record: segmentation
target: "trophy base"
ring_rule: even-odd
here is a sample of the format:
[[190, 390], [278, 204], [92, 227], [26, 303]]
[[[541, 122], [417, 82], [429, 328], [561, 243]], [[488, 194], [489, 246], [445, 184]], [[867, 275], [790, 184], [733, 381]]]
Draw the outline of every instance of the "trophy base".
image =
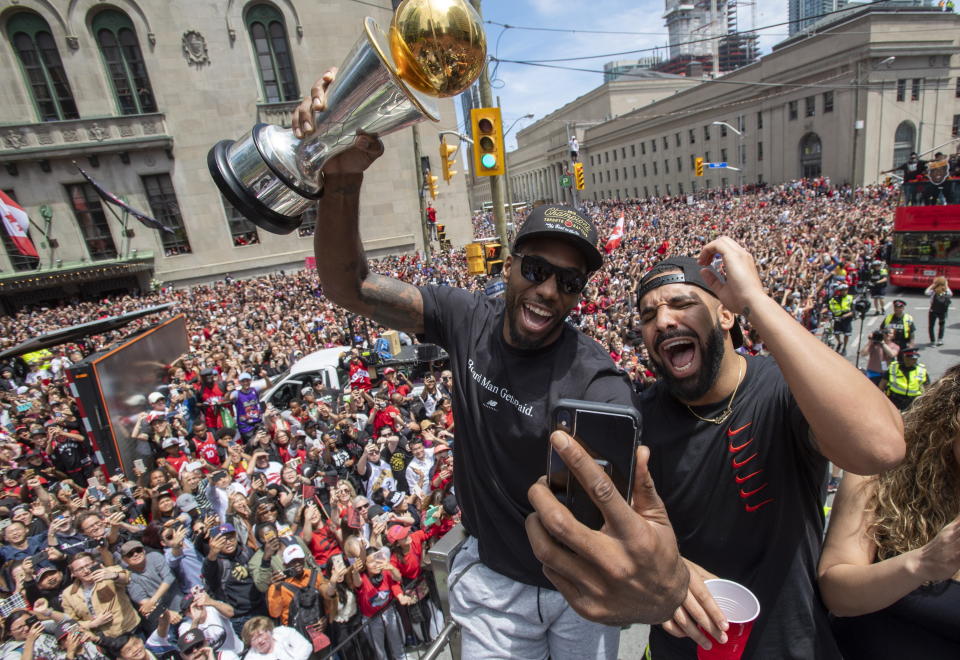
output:
[[239, 179], [230, 165], [229, 151], [236, 141], [230, 140], [221, 140], [208, 153], [208, 168], [218, 188], [231, 204], [246, 218], [261, 228], [276, 234], [289, 234], [302, 223], [300, 216], [288, 216], [277, 212], [268, 206]]

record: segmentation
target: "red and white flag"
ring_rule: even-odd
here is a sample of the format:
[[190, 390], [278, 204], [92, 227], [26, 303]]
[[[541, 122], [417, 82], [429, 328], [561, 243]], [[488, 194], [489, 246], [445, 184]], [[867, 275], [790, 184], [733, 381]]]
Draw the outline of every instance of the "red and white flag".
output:
[[25, 256], [38, 257], [38, 252], [28, 235], [29, 221], [27, 213], [4, 192], [0, 190], [0, 212], [5, 230], [20, 253]]
[[613, 232], [603, 248], [608, 255], [619, 246], [622, 240], [624, 231], [624, 215], [622, 214], [619, 218]]

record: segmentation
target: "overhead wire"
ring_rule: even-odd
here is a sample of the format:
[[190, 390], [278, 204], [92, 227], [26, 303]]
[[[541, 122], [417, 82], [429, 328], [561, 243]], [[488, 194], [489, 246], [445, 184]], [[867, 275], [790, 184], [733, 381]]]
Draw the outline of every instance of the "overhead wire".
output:
[[[798, 22], [822, 18], [877, 4], [887, 4], [889, 0], [870, 0], [872, 1], [847, 6], [837, 10], [799, 19], [794, 19], [759, 27], [754, 27], [749, 30], [731, 32], [658, 46], [594, 55], [536, 60], [527, 60], [530, 62], [543, 63], [605, 58], [659, 51], [672, 47], [697, 44], [736, 37], [746, 37], [771, 28], [780, 27]], [[571, 28], [547, 28], [532, 26], [515, 26], [485, 19], [486, 24], [496, 25], [503, 28], [497, 42], [497, 49], [499, 49], [499, 40], [508, 29], [574, 33], [621, 34], [650, 35], [651, 33], [642, 32], [594, 31]], [[663, 32], [653, 34], [664, 36]]]

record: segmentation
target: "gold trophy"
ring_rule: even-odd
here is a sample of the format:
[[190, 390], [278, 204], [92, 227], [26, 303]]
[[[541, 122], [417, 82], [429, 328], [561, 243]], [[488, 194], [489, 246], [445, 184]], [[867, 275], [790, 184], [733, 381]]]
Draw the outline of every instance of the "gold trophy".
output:
[[314, 114], [315, 132], [302, 140], [295, 137], [292, 130], [262, 123], [238, 141], [224, 140], [216, 144], [208, 153], [208, 167], [219, 189], [238, 211], [261, 228], [280, 234], [290, 233], [301, 224], [301, 214], [323, 194], [321, 171], [326, 160], [352, 146], [358, 131], [381, 137], [426, 119], [439, 121], [436, 98], [457, 95], [475, 82], [486, 61], [486, 41], [480, 17], [466, 0], [404, 0], [394, 13], [387, 37], [372, 17], [364, 20], [364, 34], [351, 49], [326, 93], [326, 110]]

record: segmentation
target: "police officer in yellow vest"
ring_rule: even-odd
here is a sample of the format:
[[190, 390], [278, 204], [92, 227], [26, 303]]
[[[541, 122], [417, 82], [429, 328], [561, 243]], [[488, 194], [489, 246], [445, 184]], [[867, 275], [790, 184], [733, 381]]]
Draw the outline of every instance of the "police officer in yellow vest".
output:
[[907, 348], [900, 353], [897, 360], [892, 361], [885, 378], [879, 385], [898, 409], [906, 410], [923, 391], [929, 382], [929, 376], [926, 366], [918, 362], [919, 349], [915, 348]]
[[881, 330], [889, 327], [894, 329], [894, 342], [900, 347], [901, 351], [909, 346], [913, 345], [915, 341], [916, 327], [913, 317], [909, 314], [905, 312], [906, 302], [901, 299], [896, 299], [893, 304], [893, 312], [885, 317], [881, 325]]
[[835, 285], [833, 296], [828, 301], [829, 309], [834, 319], [834, 334], [838, 337], [837, 352], [844, 356], [852, 329], [852, 324], [854, 315], [853, 296], [848, 293], [848, 285], [844, 282], [840, 282]]

